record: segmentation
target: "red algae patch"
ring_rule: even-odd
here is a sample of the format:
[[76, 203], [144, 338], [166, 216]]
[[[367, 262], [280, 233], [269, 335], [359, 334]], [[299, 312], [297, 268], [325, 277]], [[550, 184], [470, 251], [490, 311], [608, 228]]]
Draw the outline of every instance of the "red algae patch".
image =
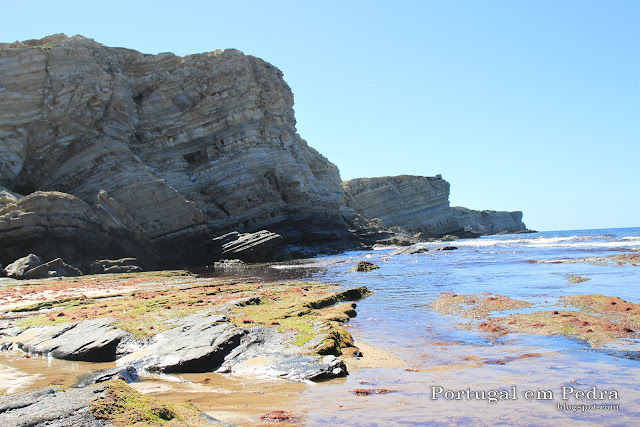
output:
[[386, 389], [382, 388], [379, 388], [375, 389], [356, 389], [352, 391], [352, 393], [358, 396], [380, 395], [387, 394], [395, 392], [397, 392], [397, 390]]
[[281, 410], [273, 410], [259, 417], [264, 421], [275, 423], [285, 422], [290, 423], [296, 423], [300, 420], [292, 412]]
[[[546, 311], [541, 307], [540, 311], [521, 313], [512, 313], [504, 317], [491, 317], [491, 312], [532, 307], [533, 304], [498, 295], [478, 294], [461, 295], [446, 293], [430, 305], [437, 311], [469, 318], [472, 320], [458, 325], [464, 329], [473, 329], [503, 335], [513, 332], [543, 335], [562, 335], [584, 340], [594, 348], [623, 339], [639, 339], [640, 323], [640, 305], [629, 302], [616, 297], [600, 295], [581, 295], [565, 297], [560, 300], [565, 306], [579, 309]], [[505, 360], [495, 360], [486, 363], [504, 364]]]
[[[475, 294], [466, 294], [444, 293], [429, 305], [438, 312], [445, 314], [453, 314], [468, 318], [479, 319], [483, 318], [492, 312], [506, 310], [531, 307], [533, 304], [529, 302], [518, 300], [505, 296], [487, 293]], [[486, 327], [490, 328], [494, 327], [487, 324]]]

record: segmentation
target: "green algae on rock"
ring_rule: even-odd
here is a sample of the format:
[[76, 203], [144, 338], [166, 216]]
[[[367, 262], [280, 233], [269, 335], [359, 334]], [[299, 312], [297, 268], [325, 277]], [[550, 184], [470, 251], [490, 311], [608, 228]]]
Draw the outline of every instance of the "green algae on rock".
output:
[[366, 261], [358, 261], [358, 262], [354, 268], [354, 271], [359, 272], [367, 272], [381, 268], [379, 266], [370, 262]]
[[[172, 281], [177, 272], [169, 272], [169, 279], [147, 273], [117, 275], [121, 293], [91, 297], [83, 295], [69, 297], [74, 287], [98, 286], [114, 279], [106, 276], [87, 277], [54, 283], [49, 280], [35, 281], [32, 285], [19, 287], [39, 302], [22, 308], [24, 317], [13, 322], [12, 331], [0, 331], [17, 346], [27, 351], [43, 352], [42, 343], [47, 342], [51, 346], [70, 345], [58, 342], [74, 332], [100, 322], [100, 327], [118, 332], [112, 343], [102, 343], [109, 351], [100, 353], [100, 360], [113, 360], [129, 353], [121, 348], [132, 340], [149, 350], [148, 369], [186, 370], [217, 369], [223, 356], [230, 351], [241, 352], [242, 343], [254, 336], [248, 329], [272, 330], [268, 334], [281, 334], [289, 345], [300, 347], [295, 353], [313, 355], [357, 355], [361, 352], [353, 345], [353, 338], [342, 325], [356, 315], [354, 303], [337, 304], [346, 301], [356, 301], [372, 293], [364, 287], [339, 291], [338, 285], [313, 282], [284, 282], [280, 283], [226, 282], [184, 276], [179, 272], [177, 282]], [[161, 353], [154, 346], [159, 333], [169, 334], [179, 341], [202, 342], [203, 337], [186, 337], [183, 327], [196, 332], [207, 321], [223, 332], [222, 336], [234, 336], [232, 347], [207, 346], [202, 355], [208, 362], [196, 367], [195, 362], [180, 359], [178, 366], [166, 365]], [[61, 358], [85, 360], [75, 351], [69, 354], [61, 354]], [[75, 347], [81, 347], [93, 337], [83, 337]], [[60, 294], [50, 295], [53, 289], [60, 290]], [[49, 336], [59, 341], [50, 343]]]

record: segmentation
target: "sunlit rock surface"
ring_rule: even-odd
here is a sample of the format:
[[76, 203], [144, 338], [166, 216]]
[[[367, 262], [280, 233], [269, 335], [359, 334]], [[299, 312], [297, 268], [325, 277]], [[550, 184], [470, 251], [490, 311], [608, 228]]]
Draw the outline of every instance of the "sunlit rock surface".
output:
[[[39, 190], [67, 193], [92, 207], [101, 206], [97, 222], [87, 213], [93, 228], [98, 229], [106, 222], [129, 233], [148, 256], [168, 265], [200, 261], [193, 256], [211, 238], [233, 231], [250, 232], [264, 229], [281, 235], [287, 244], [320, 245], [326, 242], [354, 243], [353, 211], [344, 208], [338, 169], [297, 135], [293, 107], [293, 95], [280, 70], [262, 60], [232, 49], [179, 57], [170, 53], [148, 55], [129, 49], [108, 47], [82, 36], [67, 37], [61, 34], [38, 40], [0, 44], [0, 184], [5, 187], [0, 198], [6, 204], [13, 192], [27, 195]], [[119, 250], [102, 256], [141, 256], [131, 251]]]

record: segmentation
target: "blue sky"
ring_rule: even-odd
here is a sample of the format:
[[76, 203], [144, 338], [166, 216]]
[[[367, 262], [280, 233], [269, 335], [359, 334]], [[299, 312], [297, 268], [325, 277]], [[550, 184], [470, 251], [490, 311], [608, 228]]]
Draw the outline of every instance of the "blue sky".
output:
[[0, 42], [12, 42], [61, 32], [88, 36], [106, 45], [129, 47], [146, 53], [171, 52], [182, 55], [232, 47], [264, 59], [281, 69], [294, 93], [298, 130], [303, 139], [339, 166], [343, 179], [400, 174], [441, 175], [451, 183], [451, 203], [477, 209], [522, 210], [528, 227], [543, 230], [640, 226], [640, 0], [511, 0], [369, 1], [365, 0], [321, 1], [266, 0], [258, 1], [37, 1], [21, 2], [0, 0]]

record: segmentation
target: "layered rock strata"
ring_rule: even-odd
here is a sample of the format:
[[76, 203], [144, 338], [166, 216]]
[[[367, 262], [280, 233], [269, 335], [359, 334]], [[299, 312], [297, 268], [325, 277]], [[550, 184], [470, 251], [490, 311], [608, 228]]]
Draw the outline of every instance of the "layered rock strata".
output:
[[449, 204], [450, 184], [439, 175], [432, 177], [401, 175], [400, 176], [367, 178], [358, 178], [343, 182], [342, 186], [346, 194], [346, 204], [357, 212], [370, 219], [379, 219], [387, 227], [401, 227], [411, 233], [424, 233], [428, 236], [440, 236], [461, 231], [458, 221], [452, 216]]
[[341, 183], [346, 195], [346, 205], [370, 220], [379, 219], [385, 227], [398, 227], [410, 233], [420, 233], [424, 237], [440, 237], [446, 235], [456, 235], [466, 238], [472, 234], [493, 234], [526, 230], [526, 227], [522, 221], [522, 212], [486, 211], [478, 211], [459, 207], [451, 208], [449, 201], [450, 184], [439, 175], [432, 177], [402, 175], [398, 176], [354, 179]]
[[11, 262], [33, 252], [48, 260], [60, 258], [81, 263], [104, 257], [111, 253], [124, 253], [150, 259], [141, 241], [121, 220], [112, 215], [108, 221], [101, 203], [91, 205], [74, 196], [59, 192], [42, 192], [38, 191], [0, 207], [0, 255], [5, 262]]
[[512, 233], [526, 230], [526, 227], [522, 221], [523, 213], [520, 211], [512, 211], [474, 210], [462, 207], [452, 207], [453, 215], [461, 226], [465, 229], [484, 234]]
[[[28, 194], [38, 190], [68, 193], [98, 211], [93, 216], [84, 204], [86, 229], [92, 239], [105, 222], [127, 232], [150, 258], [169, 264], [199, 261], [192, 251], [212, 237], [234, 231], [251, 232], [264, 229], [281, 235], [287, 244], [321, 244], [327, 242], [355, 242], [352, 223], [356, 215], [344, 206], [338, 169], [299, 137], [296, 133], [292, 93], [278, 69], [264, 61], [231, 49], [181, 57], [169, 53], [147, 55], [128, 49], [107, 47], [81, 36], [68, 37], [62, 34], [36, 40], [0, 45], [0, 184], [17, 193]], [[11, 256], [25, 251], [4, 242], [2, 262], [11, 262]], [[101, 257], [139, 256], [121, 248]]]

